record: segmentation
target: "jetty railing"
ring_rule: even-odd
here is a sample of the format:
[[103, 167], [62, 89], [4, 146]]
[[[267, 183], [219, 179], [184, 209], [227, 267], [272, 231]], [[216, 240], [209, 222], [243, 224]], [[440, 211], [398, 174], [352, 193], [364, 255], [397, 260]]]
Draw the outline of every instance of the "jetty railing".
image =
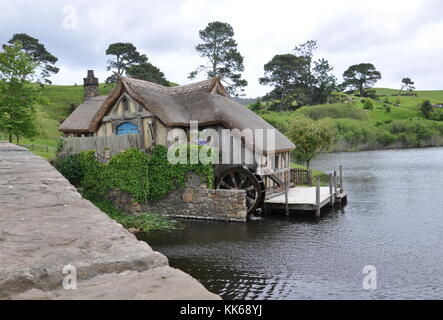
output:
[[290, 182], [294, 184], [297, 186], [305, 185], [312, 186], [313, 182], [313, 176], [312, 171], [311, 169], [307, 170], [308, 169], [295, 168], [291, 168], [290, 177]]
[[141, 138], [139, 134], [129, 134], [125, 135], [102, 136], [86, 137], [71, 137], [63, 139], [63, 147], [62, 152], [71, 153], [78, 153], [84, 151], [88, 151], [93, 150], [99, 152], [109, 151], [112, 153], [119, 152], [126, 149], [134, 147], [135, 148], [141, 148]]

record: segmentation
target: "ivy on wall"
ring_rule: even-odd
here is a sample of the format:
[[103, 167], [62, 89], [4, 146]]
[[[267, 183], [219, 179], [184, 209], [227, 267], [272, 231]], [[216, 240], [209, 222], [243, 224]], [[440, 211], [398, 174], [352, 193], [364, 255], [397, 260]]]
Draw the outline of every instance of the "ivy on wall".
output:
[[[116, 188], [134, 197], [135, 200], [141, 203], [145, 203], [149, 200], [158, 201], [177, 188], [185, 186], [187, 174], [191, 172], [205, 179], [209, 188], [213, 187], [214, 174], [212, 164], [204, 164], [200, 163], [194, 164], [170, 164], [167, 157], [168, 152], [165, 147], [160, 145], [153, 148], [152, 155], [148, 156], [143, 152], [133, 148], [112, 157], [108, 164], [99, 163], [93, 151], [83, 152], [78, 155], [70, 155], [56, 160], [54, 166], [75, 186], [83, 188], [87, 197], [96, 198], [103, 198], [112, 189]], [[188, 146], [188, 159], [190, 150]]]

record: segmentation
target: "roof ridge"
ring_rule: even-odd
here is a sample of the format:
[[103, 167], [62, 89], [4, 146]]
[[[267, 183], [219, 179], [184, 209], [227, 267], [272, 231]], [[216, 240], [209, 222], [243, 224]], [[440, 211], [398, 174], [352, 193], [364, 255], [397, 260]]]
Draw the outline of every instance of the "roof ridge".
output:
[[169, 87], [148, 81], [134, 78], [122, 77], [121, 79], [126, 82], [130, 84], [132, 82], [137, 82], [142, 85], [148, 86], [158, 92], [164, 93], [170, 95], [174, 95], [190, 93], [203, 89], [207, 87], [208, 91], [213, 88], [213, 83], [220, 77], [216, 77], [197, 82], [192, 83], [173, 87]]

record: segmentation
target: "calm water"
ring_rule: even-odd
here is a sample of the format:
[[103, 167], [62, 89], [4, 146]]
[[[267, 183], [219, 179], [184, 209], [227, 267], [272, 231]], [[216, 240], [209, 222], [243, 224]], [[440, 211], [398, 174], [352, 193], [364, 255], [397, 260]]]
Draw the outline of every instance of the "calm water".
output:
[[[314, 167], [327, 171], [341, 164], [345, 167], [345, 188], [349, 194], [349, 203], [342, 211], [325, 213], [319, 221], [309, 217], [266, 217], [260, 220], [246, 223], [233, 223], [184, 221], [186, 228], [182, 231], [171, 233], [158, 233], [144, 237], [152, 247], [168, 256], [171, 265], [189, 273], [199, 280], [211, 291], [219, 294], [226, 299], [402, 299], [406, 298], [415, 299], [443, 298], [443, 148], [329, 154], [322, 156], [313, 163]], [[377, 289], [368, 291], [361, 286], [364, 276], [362, 270], [365, 265], [374, 265], [377, 270]]]

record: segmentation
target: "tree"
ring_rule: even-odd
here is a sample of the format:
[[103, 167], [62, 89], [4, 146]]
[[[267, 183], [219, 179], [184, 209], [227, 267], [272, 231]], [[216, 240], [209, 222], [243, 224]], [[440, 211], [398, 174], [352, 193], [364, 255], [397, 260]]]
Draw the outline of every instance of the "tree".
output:
[[343, 87], [346, 88], [350, 87], [351, 88], [359, 91], [361, 97], [368, 97], [369, 90], [376, 82], [382, 78], [380, 72], [376, 70], [373, 64], [367, 63], [360, 63], [362, 64], [353, 65], [348, 68], [343, 74], [344, 81], [343, 83]]
[[260, 84], [273, 86], [275, 88], [271, 92], [267, 94], [266, 99], [279, 99], [272, 104], [273, 107], [277, 106], [279, 110], [286, 110], [292, 106], [295, 102], [297, 106], [305, 105], [309, 105], [328, 102], [333, 92], [336, 88], [336, 77], [331, 73], [333, 69], [325, 59], [313, 60], [313, 53], [316, 48], [316, 41], [310, 41], [295, 47], [294, 54], [289, 54], [277, 55], [264, 66], [265, 76], [259, 79]]
[[239, 52], [237, 48], [237, 44], [234, 38], [234, 32], [232, 26], [227, 23], [217, 21], [209, 23], [205, 29], [199, 31], [199, 35], [203, 43], [197, 45], [195, 48], [201, 57], [208, 59], [208, 65], [201, 65], [194, 71], [189, 74], [189, 79], [194, 79], [198, 73], [205, 71], [208, 79], [214, 77], [219, 76], [221, 80], [226, 84], [226, 88], [230, 94], [237, 96], [242, 92], [247, 85], [247, 81], [241, 78], [241, 74], [244, 70], [243, 61], [243, 57]]
[[310, 100], [311, 104], [325, 103], [331, 100], [333, 91], [337, 90], [336, 77], [331, 73], [333, 70], [328, 61], [322, 58], [315, 62], [312, 70], [313, 78], [315, 79], [313, 88], [310, 89]]
[[427, 119], [429, 119], [431, 116], [434, 109], [434, 107], [430, 101], [428, 100], [427, 100], [423, 102], [420, 107], [420, 110], [423, 116]]
[[12, 46], [16, 41], [20, 42], [22, 46], [22, 50], [28, 54], [37, 65], [40, 74], [37, 78], [37, 82], [41, 84], [45, 83], [49, 84], [53, 83], [48, 79], [52, 74], [56, 74], [59, 72], [59, 68], [54, 65], [58, 60], [58, 58], [48, 52], [44, 45], [40, 43], [38, 39], [32, 37], [24, 33], [14, 34], [12, 38], [7, 42]]
[[415, 89], [414, 84], [415, 84], [411, 79], [407, 77], [402, 79], [400, 92], [406, 89], [407, 91], [411, 92]]
[[160, 69], [153, 65], [149, 62], [143, 62], [139, 64], [132, 65], [126, 68], [126, 73], [128, 77], [139, 79], [156, 83], [166, 86], [169, 86], [169, 81], [165, 77], [164, 73], [160, 71]]
[[112, 76], [108, 77], [106, 81], [108, 83], [115, 83], [117, 80], [117, 75], [122, 76], [126, 74], [127, 68], [137, 64], [146, 63], [148, 60], [147, 56], [138, 52], [135, 46], [131, 43], [114, 43], [109, 45], [108, 49], [106, 51], [106, 55], [116, 56], [108, 62], [107, 70], [116, 72]]
[[13, 136], [17, 136], [17, 141], [21, 135], [30, 139], [36, 135], [36, 129], [34, 121], [36, 110], [35, 105], [40, 99], [40, 93], [39, 88], [29, 83], [34, 77], [38, 63], [35, 62], [31, 56], [24, 51], [21, 43], [18, 41], [11, 45], [3, 47], [3, 52], [0, 52], [0, 132], [9, 136], [9, 141], [12, 142]]
[[335, 131], [325, 124], [321, 122], [306, 118], [297, 118], [292, 121], [287, 134], [296, 146], [295, 155], [297, 160], [306, 163], [308, 169], [309, 169], [311, 160], [315, 158], [320, 152], [327, 151], [331, 146], [334, 141], [335, 135]]
[[292, 54], [275, 55], [270, 62], [264, 65], [264, 77], [259, 78], [259, 84], [272, 86], [275, 88], [264, 97], [266, 101], [274, 100], [273, 107], [282, 110], [287, 110], [295, 98], [295, 89], [304, 70], [306, 62], [305, 60]]
[[301, 104], [311, 104], [326, 103], [328, 99], [336, 88], [336, 79], [332, 72], [333, 69], [330, 65], [328, 61], [323, 58], [316, 61], [313, 60], [314, 52], [317, 48], [317, 41], [311, 40], [299, 45], [294, 48], [294, 52], [297, 57], [299, 57], [305, 61], [303, 71], [301, 74], [300, 84], [297, 86], [305, 91], [306, 101], [301, 101]]

